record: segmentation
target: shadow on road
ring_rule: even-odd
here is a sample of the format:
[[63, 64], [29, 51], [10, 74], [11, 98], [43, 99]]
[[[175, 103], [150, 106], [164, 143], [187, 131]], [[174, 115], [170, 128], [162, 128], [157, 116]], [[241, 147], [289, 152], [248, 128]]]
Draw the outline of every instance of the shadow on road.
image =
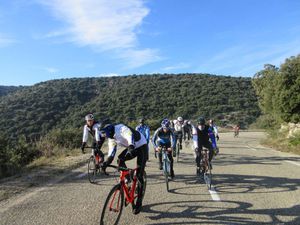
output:
[[[238, 201], [224, 201], [221, 203], [226, 204], [226, 208], [216, 205], [219, 203], [213, 202], [185, 201], [178, 202], [174, 201], [164, 202], [153, 204], [143, 206], [143, 212], [153, 214], [147, 217], [156, 222], [148, 223], [148, 225], [157, 224], [163, 225], [180, 224], [219, 224], [242, 225], [251, 225], [255, 224], [259, 225], [263, 224], [292, 225], [300, 224], [300, 215], [299, 217], [300, 204], [289, 208], [282, 208], [278, 209], [274, 208], [266, 209], [252, 209], [253, 205], [249, 203]], [[256, 222], [255, 220], [256, 216], [266, 216], [268, 221], [269, 222]], [[294, 218], [291, 221], [287, 222], [280, 219], [288, 216]], [[170, 220], [174, 219], [176, 221], [159, 223], [159, 219]], [[164, 208], [169, 210], [164, 211], [160, 210]]]

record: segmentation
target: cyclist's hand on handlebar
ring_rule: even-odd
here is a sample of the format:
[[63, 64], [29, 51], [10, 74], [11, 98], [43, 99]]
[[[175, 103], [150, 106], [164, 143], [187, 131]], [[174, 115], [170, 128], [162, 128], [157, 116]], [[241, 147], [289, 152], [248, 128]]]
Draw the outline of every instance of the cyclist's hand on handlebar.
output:
[[167, 148], [167, 151], [171, 151], [175, 149], [172, 148]]
[[128, 154], [131, 158], [132, 157], [133, 149], [134, 151], [134, 146], [133, 145], [129, 145], [127, 149], [126, 157]]

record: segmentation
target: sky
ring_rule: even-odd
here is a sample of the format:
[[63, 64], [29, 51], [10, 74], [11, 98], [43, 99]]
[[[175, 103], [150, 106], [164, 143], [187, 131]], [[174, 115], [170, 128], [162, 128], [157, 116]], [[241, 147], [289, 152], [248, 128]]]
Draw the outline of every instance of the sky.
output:
[[55, 79], [79, 77], [93, 77], [116, 76], [136, 74], [171, 73], [208, 73], [218, 75], [252, 77], [257, 72], [263, 69], [264, 64], [272, 64], [279, 67], [289, 57], [298, 55], [300, 51], [300, 0], [151, 0], [0, 0], [0, 85], [31, 85], [44, 81]]

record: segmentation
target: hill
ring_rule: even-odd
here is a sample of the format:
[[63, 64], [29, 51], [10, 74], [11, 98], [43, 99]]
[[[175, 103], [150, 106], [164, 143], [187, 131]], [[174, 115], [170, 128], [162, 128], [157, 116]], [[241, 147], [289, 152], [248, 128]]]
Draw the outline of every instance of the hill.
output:
[[4, 96], [17, 90], [23, 88], [22, 86], [4, 86], [0, 85], [0, 97]]
[[212, 117], [223, 123], [233, 123], [240, 122], [246, 126], [254, 121], [260, 113], [255, 93], [251, 83], [251, 78], [220, 76], [205, 74], [159, 74], [155, 75], [137, 75], [117, 77], [97, 78], [80, 78], [53, 80], [22, 88], [2, 97], [0, 105], [0, 121], [3, 133], [11, 137], [16, 137], [23, 134], [29, 137], [36, 137], [45, 134], [54, 128], [69, 128], [82, 126], [84, 114], [93, 111], [98, 119], [109, 117], [114, 120], [128, 123], [139, 118], [144, 117], [152, 121], [160, 121], [163, 117], [174, 118], [180, 115], [185, 118], [194, 119], [202, 115], [208, 118]]

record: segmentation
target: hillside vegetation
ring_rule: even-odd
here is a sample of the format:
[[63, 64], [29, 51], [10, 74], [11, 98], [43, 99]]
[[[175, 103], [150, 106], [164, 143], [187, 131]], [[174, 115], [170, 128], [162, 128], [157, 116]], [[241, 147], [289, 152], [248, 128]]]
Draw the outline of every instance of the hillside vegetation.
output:
[[180, 74], [176, 75], [168, 74], [158, 75], [138, 75], [103, 78], [81, 78], [53, 80], [22, 88], [1, 97], [0, 108], [0, 122], [1, 126], [0, 141], [0, 147], [2, 174], [8, 174], [12, 165], [24, 165], [34, 158], [42, 155], [51, 156], [55, 149], [72, 149], [79, 145], [81, 140], [81, 131], [84, 120], [84, 115], [92, 111], [98, 119], [109, 117], [114, 121], [128, 123], [135, 126], [138, 118], [145, 117], [150, 124], [151, 128], [155, 129], [161, 120], [166, 117], [173, 118], [180, 116], [190, 119], [196, 119], [201, 115], [207, 118], [215, 118], [218, 124], [241, 123], [244, 127], [256, 120], [260, 113], [255, 92], [252, 86], [250, 78], [216, 76], [205, 74]]
[[264, 69], [256, 74], [253, 80], [253, 84], [259, 98], [259, 105], [263, 113], [263, 114], [258, 120], [256, 124], [261, 127], [269, 130], [269, 139], [265, 142], [268, 144], [284, 151], [291, 151], [300, 154], [300, 130], [296, 130], [291, 134], [290, 130], [285, 127], [295, 127], [299, 126], [300, 120], [300, 54], [296, 57], [291, 57], [288, 59], [278, 68], [273, 65], [267, 64]]

